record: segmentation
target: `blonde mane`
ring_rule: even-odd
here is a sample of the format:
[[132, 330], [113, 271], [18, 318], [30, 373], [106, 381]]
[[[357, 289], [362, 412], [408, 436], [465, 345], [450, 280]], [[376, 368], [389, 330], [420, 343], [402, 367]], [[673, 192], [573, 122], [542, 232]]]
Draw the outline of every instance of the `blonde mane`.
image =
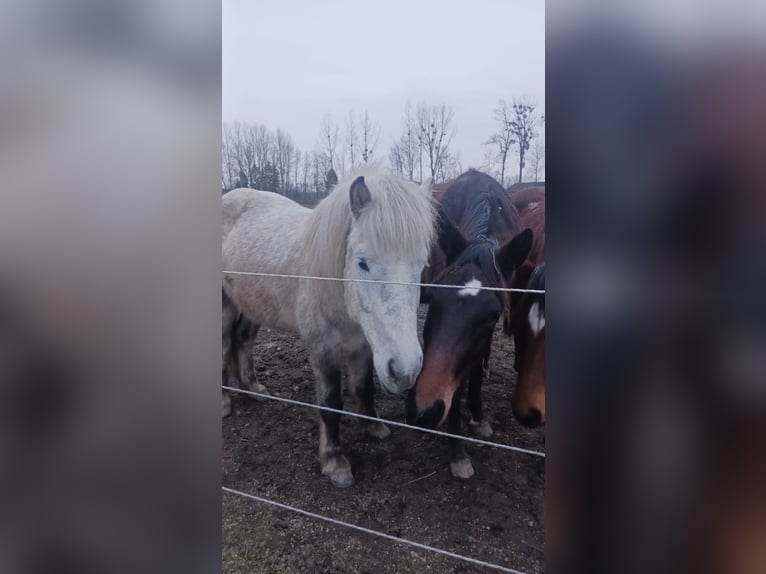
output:
[[434, 237], [434, 222], [435, 214], [430, 199], [430, 194], [419, 188], [417, 184], [404, 180], [374, 165], [356, 172], [340, 181], [326, 198], [322, 200], [312, 212], [307, 222], [305, 241], [312, 248], [308, 250], [307, 270], [310, 275], [329, 277], [344, 277], [347, 246], [352, 223], [349, 193], [351, 183], [360, 175], [364, 176], [372, 201], [364, 210], [356, 223], [361, 237], [375, 253], [400, 253], [406, 257], [414, 259], [428, 257]]

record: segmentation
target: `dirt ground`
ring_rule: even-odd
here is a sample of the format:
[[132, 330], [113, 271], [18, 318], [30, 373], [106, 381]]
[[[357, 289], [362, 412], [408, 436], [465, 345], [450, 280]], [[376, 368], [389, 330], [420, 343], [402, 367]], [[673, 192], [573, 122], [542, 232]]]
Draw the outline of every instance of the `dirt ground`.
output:
[[[477, 474], [464, 482], [449, 475], [447, 439], [413, 430], [392, 427], [393, 436], [382, 442], [366, 436], [357, 418], [343, 417], [341, 424], [341, 440], [356, 480], [351, 488], [338, 491], [320, 474], [318, 460], [318, 411], [273, 401], [261, 402], [239, 395], [232, 397], [234, 413], [223, 421], [223, 482], [225, 486], [386, 533], [529, 573], [544, 571], [543, 544], [544, 459], [492, 447], [466, 443]], [[487, 569], [225, 493], [222, 500], [223, 571], [229, 573], [413, 573], [430, 572], [451, 573], [492, 572]], [[262, 329], [257, 340], [255, 363], [258, 376], [273, 395], [313, 402], [313, 379], [304, 344], [292, 334]], [[497, 328], [488, 378], [483, 385], [484, 412], [495, 432], [491, 441], [544, 451], [543, 429], [524, 429], [512, 417], [509, 405], [514, 376], [513, 345]], [[377, 387], [376, 400], [379, 416], [404, 423], [404, 397], [389, 395]], [[346, 397], [344, 408], [354, 409], [353, 401]]]

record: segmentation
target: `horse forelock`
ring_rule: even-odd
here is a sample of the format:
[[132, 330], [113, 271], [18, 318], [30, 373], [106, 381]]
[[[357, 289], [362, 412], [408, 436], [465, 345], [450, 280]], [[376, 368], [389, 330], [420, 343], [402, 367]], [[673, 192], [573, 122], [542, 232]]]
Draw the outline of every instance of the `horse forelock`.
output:
[[435, 211], [428, 195], [416, 185], [387, 174], [378, 174], [365, 178], [372, 197], [371, 203], [355, 223], [359, 238], [374, 252], [379, 254], [390, 253], [412, 260], [426, 259], [435, 238], [434, 222]]
[[[340, 181], [329, 195], [318, 204], [308, 220], [306, 242], [314, 248], [309, 250], [307, 265], [312, 274], [320, 276], [344, 277], [346, 255], [350, 233], [354, 229], [354, 240], [362, 242], [374, 253], [396, 254], [403, 258], [418, 260], [426, 257], [434, 240], [434, 227], [435, 211], [428, 195], [415, 184], [403, 180], [375, 166], [356, 173]], [[363, 175], [372, 199], [356, 221], [353, 218], [350, 206], [349, 191], [351, 184], [359, 175]]]
[[489, 239], [481, 239], [470, 242], [466, 248], [462, 251], [445, 271], [448, 273], [455, 270], [468, 265], [473, 265], [477, 266], [485, 281], [486, 286], [495, 287], [504, 287], [504, 282], [496, 263], [495, 256], [496, 242]]

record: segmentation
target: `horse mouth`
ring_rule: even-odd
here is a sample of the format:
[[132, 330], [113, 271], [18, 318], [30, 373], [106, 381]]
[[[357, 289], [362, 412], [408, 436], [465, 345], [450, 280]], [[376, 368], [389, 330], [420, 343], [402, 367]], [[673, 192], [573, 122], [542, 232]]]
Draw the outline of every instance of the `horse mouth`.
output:
[[390, 377], [386, 377], [385, 379], [379, 377], [382, 387], [391, 394], [400, 395], [414, 387], [410, 380], [394, 379]]
[[408, 423], [420, 427], [434, 429], [444, 422], [446, 409], [444, 401], [440, 399], [436, 401], [433, 405], [424, 411], [418, 413], [417, 409], [414, 405], [414, 398], [411, 408], [408, 403], [408, 414], [407, 419]]

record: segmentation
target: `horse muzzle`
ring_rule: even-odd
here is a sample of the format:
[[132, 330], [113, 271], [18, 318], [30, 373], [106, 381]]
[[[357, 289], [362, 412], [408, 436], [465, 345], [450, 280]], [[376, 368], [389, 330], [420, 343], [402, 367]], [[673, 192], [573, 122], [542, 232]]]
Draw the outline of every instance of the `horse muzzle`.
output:
[[435, 428], [444, 422], [446, 415], [446, 406], [443, 400], [440, 399], [428, 407], [423, 409], [419, 408], [415, 397], [417, 391], [411, 390], [407, 397], [406, 414], [407, 423], [413, 425], [426, 428]]
[[385, 364], [385, 368], [384, 373], [380, 373], [382, 369], [378, 369], [379, 378], [383, 387], [390, 392], [394, 394], [401, 394], [413, 388], [422, 366], [422, 354], [419, 353], [408, 359], [398, 358], [390, 358]]

